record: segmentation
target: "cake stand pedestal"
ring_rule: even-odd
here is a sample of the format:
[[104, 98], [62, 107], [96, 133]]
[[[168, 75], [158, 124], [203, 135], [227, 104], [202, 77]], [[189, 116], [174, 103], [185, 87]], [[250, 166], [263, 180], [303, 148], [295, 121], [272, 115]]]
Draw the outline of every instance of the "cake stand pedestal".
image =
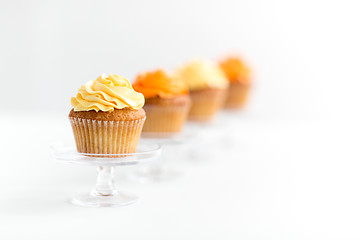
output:
[[126, 193], [118, 191], [115, 187], [114, 178], [114, 170], [116, 166], [123, 166], [134, 165], [150, 161], [158, 157], [161, 152], [160, 146], [156, 144], [140, 143], [138, 146], [136, 153], [118, 154], [87, 154], [85, 155], [77, 152], [75, 147], [67, 147], [61, 144], [51, 146], [51, 152], [53, 157], [60, 162], [67, 163], [91, 166], [97, 166], [98, 172], [98, 176], [94, 190], [89, 193], [84, 194], [73, 197], [70, 201], [76, 205], [88, 207], [119, 207], [135, 203], [138, 198], [136, 195]]

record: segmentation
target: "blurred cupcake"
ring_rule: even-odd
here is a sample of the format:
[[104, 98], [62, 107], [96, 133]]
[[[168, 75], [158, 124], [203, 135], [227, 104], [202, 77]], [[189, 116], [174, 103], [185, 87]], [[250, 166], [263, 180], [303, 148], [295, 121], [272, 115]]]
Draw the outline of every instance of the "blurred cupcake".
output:
[[208, 121], [212, 120], [216, 113], [221, 108], [226, 96], [227, 89], [229, 83], [221, 69], [217, 65], [212, 62], [203, 60], [196, 60], [189, 63], [177, 70], [176, 75], [177, 76], [185, 81], [189, 87], [192, 104], [189, 114], [189, 120], [200, 121]]
[[233, 57], [229, 57], [221, 62], [219, 64], [222, 69], [226, 75], [230, 83], [227, 98], [224, 105], [225, 108], [242, 108], [245, 104], [247, 100], [248, 94], [250, 87], [250, 70], [239, 58]]
[[191, 103], [186, 84], [181, 80], [168, 75], [168, 74], [161, 70], [155, 70], [157, 71], [148, 72], [138, 75], [133, 85], [133, 89], [143, 94], [145, 98], [145, 103], [144, 108], [146, 112], [147, 118], [144, 125], [143, 132], [148, 135], [163, 136], [171, 135], [180, 132], [186, 120]]
[[71, 104], [73, 108], [70, 113], [69, 116], [73, 131], [78, 152], [92, 154], [115, 154], [132, 153], [136, 151], [138, 142], [145, 120], [145, 112], [142, 108], [144, 102], [144, 98], [142, 94], [134, 91], [129, 81], [125, 78], [115, 74], [107, 75], [103, 74], [95, 80], [88, 82], [80, 88], [76, 96], [71, 98]]

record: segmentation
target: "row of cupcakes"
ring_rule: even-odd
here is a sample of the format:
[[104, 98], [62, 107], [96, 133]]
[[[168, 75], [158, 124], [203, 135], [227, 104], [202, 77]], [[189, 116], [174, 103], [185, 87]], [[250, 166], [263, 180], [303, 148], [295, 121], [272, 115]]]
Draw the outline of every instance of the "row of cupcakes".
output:
[[215, 115], [222, 107], [229, 108], [241, 108], [245, 104], [250, 85], [249, 69], [239, 58], [231, 57], [217, 64], [206, 60], [197, 60], [190, 62], [178, 69], [171, 75], [162, 70], [147, 72], [138, 75], [133, 85], [125, 78], [115, 74], [103, 75], [94, 80], [88, 82], [80, 88], [76, 96], [71, 99], [72, 109], [69, 116], [73, 131], [78, 152], [89, 154], [119, 154], [135, 152], [141, 132], [153, 134], [172, 134], [181, 132], [183, 126], [187, 119], [197, 121], [211, 121]]

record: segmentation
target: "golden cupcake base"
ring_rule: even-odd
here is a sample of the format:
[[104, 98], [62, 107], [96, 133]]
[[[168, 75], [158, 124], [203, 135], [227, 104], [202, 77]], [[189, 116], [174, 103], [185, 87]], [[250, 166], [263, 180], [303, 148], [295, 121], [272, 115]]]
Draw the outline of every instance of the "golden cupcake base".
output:
[[211, 88], [206, 89], [190, 91], [190, 96], [192, 101], [192, 105], [189, 114], [188, 119], [192, 121], [211, 121], [222, 106], [225, 100], [227, 92], [223, 89]]
[[70, 110], [69, 118], [73, 131], [78, 152], [92, 154], [113, 154], [134, 153], [136, 149], [141, 133], [145, 120], [145, 111], [142, 109], [137, 110], [127, 109], [118, 109], [111, 112], [81, 111]]
[[143, 133], [149, 134], [153, 134], [161, 136], [169, 136], [181, 132], [183, 126], [186, 121], [188, 113], [190, 108], [191, 103], [190, 96], [186, 95], [169, 98], [156, 98], [146, 99], [146, 102], [143, 108], [145, 110], [147, 118], [144, 125], [143, 129]]
[[100, 154], [115, 154], [132, 153], [136, 152], [137, 145], [140, 137], [145, 118], [128, 121], [106, 121], [86, 119], [70, 117], [70, 120], [74, 134], [77, 149], [79, 153]]
[[224, 104], [224, 108], [231, 109], [236, 109], [243, 108], [247, 102], [250, 86], [249, 84], [245, 84], [238, 82], [232, 82], [229, 87], [227, 96], [226, 100]]

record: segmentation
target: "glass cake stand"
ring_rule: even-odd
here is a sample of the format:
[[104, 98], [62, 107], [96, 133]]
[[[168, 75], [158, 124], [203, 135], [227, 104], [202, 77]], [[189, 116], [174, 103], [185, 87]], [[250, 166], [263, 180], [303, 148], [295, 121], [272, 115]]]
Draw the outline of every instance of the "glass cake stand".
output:
[[140, 167], [135, 173], [135, 177], [142, 182], [155, 181], [170, 181], [179, 178], [182, 174], [175, 170], [168, 167], [168, 161], [171, 157], [172, 160], [177, 154], [180, 145], [184, 145], [185, 143], [189, 143], [195, 139], [197, 132], [190, 128], [186, 128], [180, 133], [175, 134], [165, 133], [142, 133], [141, 137], [143, 142], [150, 144], [158, 144], [162, 146], [163, 153], [159, 160], [151, 164], [144, 166]]
[[242, 109], [223, 109], [219, 114], [218, 118], [219, 120], [216, 127], [217, 131], [218, 144], [225, 150], [234, 149], [239, 147], [238, 140], [242, 139], [242, 134], [232, 134], [235, 132], [242, 132], [242, 128], [247, 125], [248, 118], [249, 116], [247, 112]]
[[51, 152], [53, 157], [60, 162], [65, 163], [93, 166], [97, 166], [98, 172], [97, 181], [94, 190], [89, 193], [84, 194], [73, 197], [70, 201], [76, 205], [90, 207], [118, 207], [128, 205], [136, 202], [138, 198], [136, 195], [121, 192], [116, 190], [114, 180], [114, 170], [116, 166], [123, 166], [141, 164], [152, 160], [160, 156], [161, 152], [161, 147], [157, 144], [143, 143], [139, 143], [136, 153], [116, 154], [83, 154], [77, 152], [75, 146], [64, 146], [62, 143], [51, 146]]
[[212, 160], [214, 154], [212, 153], [219, 151], [218, 144], [217, 145], [218, 139], [218, 135], [221, 130], [219, 127], [219, 123], [218, 118], [214, 118], [213, 120], [209, 121], [188, 121], [186, 124], [186, 128], [192, 130], [190, 131], [196, 132], [196, 141], [194, 141], [190, 144], [186, 145], [185, 153], [186, 155], [185, 160], [190, 163], [205, 164]]

